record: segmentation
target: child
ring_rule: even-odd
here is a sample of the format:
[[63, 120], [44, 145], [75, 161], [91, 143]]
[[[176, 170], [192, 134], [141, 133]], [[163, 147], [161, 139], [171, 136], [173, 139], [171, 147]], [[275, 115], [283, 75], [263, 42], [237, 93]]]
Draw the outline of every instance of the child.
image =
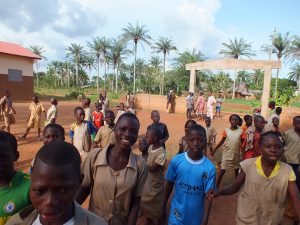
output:
[[35, 128], [34, 127], [38, 128], [38, 139], [41, 140], [40, 138], [41, 126], [41, 116], [43, 111], [45, 115], [46, 118], [47, 116], [44, 107], [40, 102], [39, 102], [37, 94], [33, 96], [33, 101], [30, 105], [29, 107], [30, 113], [28, 119], [28, 124], [25, 133], [19, 138], [25, 140], [31, 128]]
[[100, 103], [95, 103], [95, 108], [97, 109], [93, 112], [92, 117], [93, 124], [97, 129], [98, 131], [99, 129], [103, 124], [103, 119], [104, 119], [102, 111], [101, 113], [102, 108], [102, 104]]
[[234, 168], [236, 177], [238, 175], [240, 156], [240, 147], [242, 142], [243, 144], [243, 131], [238, 125], [240, 121], [239, 118], [240, 118], [237, 114], [233, 114], [229, 117], [229, 121], [231, 125], [231, 127], [230, 128], [226, 128], [223, 132], [223, 137], [214, 150], [213, 149], [212, 156], [214, 155], [214, 154], [220, 146], [224, 144], [221, 165], [221, 169], [219, 175], [218, 173], [217, 182], [217, 186], [218, 188], [220, 184], [223, 176], [228, 168]]
[[219, 94], [217, 99], [216, 100], [216, 118], [220, 119], [220, 114], [222, 106], [223, 101], [222, 96], [223, 95]]
[[114, 111], [107, 110], [105, 114], [105, 120], [107, 125], [101, 126], [96, 135], [94, 140], [93, 145], [95, 147], [97, 146], [102, 149], [106, 148], [109, 144], [114, 144], [115, 142], [115, 138], [113, 130], [115, 125], [114, 120], [115, 122], [115, 116], [113, 112]]
[[166, 124], [160, 122], [160, 115], [159, 111], [155, 110], [154, 109], [151, 113], [151, 119], [153, 122], [152, 124], [147, 127], [147, 131], [149, 127], [157, 127], [161, 132], [161, 141], [164, 148], [165, 150], [166, 148], [165, 143], [169, 138], [169, 134], [168, 129], [166, 125]]
[[76, 120], [71, 126], [70, 133], [71, 143], [76, 147], [79, 152], [83, 161], [86, 156], [87, 154], [91, 149], [91, 142], [92, 124], [88, 121], [84, 120], [85, 116], [85, 112], [83, 108], [81, 107], [76, 107], [74, 110], [74, 116]]
[[293, 119], [293, 124], [294, 128], [289, 130], [284, 133], [284, 139], [286, 143], [286, 149], [284, 153], [284, 157], [285, 157], [287, 163], [292, 167], [295, 172], [299, 172], [300, 156], [300, 116], [295, 116]]
[[211, 127], [211, 119], [210, 117], [206, 117], [205, 120], [206, 128], [205, 126], [206, 131], [207, 141], [207, 146], [209, 147], [210, 153], [211, 154], [212, 154], [213, 148], [216, 142], [217, 131], [216, 130], [212, 125]]
[[162, 145], [160, 141], [160, 131], [156, 128], [151, 128], [147, 130], [146, 137], [147, 143], [149, 146], [148, 155], [146, 163], [148, 168], [148, 173], [146, 182], [143, 189], [141, 200], [141, 209], [142, 213], [147, 219], [146, 225], [161, 225], [161, 218], [163, 210], [163, 206], [162, 204], [164, 196], [164, 189], [163, 187], [164, 183], [164, 179], [163, 170], [166, 158], [166, 152]]
[[19, 153], [17, 149], [17, 141], [15, 137], [8, 132], [0, 131], [0, 225], [4, 225], [10, 217], [17, 213], [22, 209], [30, 204], [29, 194], [30, 184], [30, 176], [20, 171], [17, 172], [14, 168], [14, 163], [19, 159]]
[[279, 224], [283, 215], [286, 203], [287, 195], [288, 193], [294, 204], [298, 218], [300, 218], [300, 198], [295, 182], [296, 178], [292, 168], [288, 165], [280, 161], [284, 148], [282, 136], [277, 132], [269, 131], [261, 135], [259, 144], [262, 154], [262, 156], [246, 160], [240, 163], [241, 167], [241, 170], [234, 183], [218, 191], [210, 191], [207, 198], [215, 197], [222, 195], [230, 195], [239, 191], [236, 221], [237, 225], [248, 224], [277, 225]]
[[171, 161], [169, 165], [165, 179], [166, 179], [164, 204], [164, 208], [166, 211], [166, 206], [174, 186], [174, 195], [172, 198], [168, 224], [207, 225], [211, 206], [211, 201], [204, 197], [206, 193], [215, 186], [215, 179], [216, 173], [214, 164], [203, 155], [203, 152], [206, 147], [207, 143], [205, 129], [198, 124], [193, 126], [188, 130], [187, 137], [187, 143], [189, 147], [189, 151], [175, 156]]
[[204, 95], [202, 91], [198, 93], [200, 94], [199, 95], [198, 97], [196, 106], [197, 112], [198, 120], [204, 119], [204, 115], [205, 101], [205, 97], [202, 95]]
[[139, 150], [142, 154], [142, 158], [146, 161], [147, 161], [148, 155], [148, 153], [149, 145], [148, 145], [145, 137], [143, 137], [139, 139]]
[[275, 112], [269, 116], [271, 117], [268, 118], [268, 122], [267, 125], [272, 125], [272, 121], [274, 117], [278, 117], [276, 118], [280, 119], [280, 116], [282, 112], [282, 108], [280, 107], [276, 107]]
[[252, 117], [250, 115], [246, 115], [245, 114], [244, 119], [245, 124], [241, 126], [241, 128], [245, 133], [249, 127], [251, 129], [253, 121]]
[[279, 132], [279, 118], [277, 117], [273, 117], [272, 119], [272, 123], [266, 126], [265, 131], [265, 132], [270, 131], [274, 131]]
[[189, 94], [186, 99], [186, 109], [187, 107], [186, 115], [188, 120], [192, 119], [192, 112], [194, 109], [194, 100], [193, 93], [191, 92], [189, 92]]
[[90, 194], [89, 210], [104, 218], [110, 225], [135, 225], [137, 220], [139, 209], [141, 195], [145, 181], [147, 177], [147, 168], [144, 160], [139, 156], [135, 155], [132, 151], [132, 147], [135, 143], [137, 139], [140, 125], [136, 116], [130, 113], [125, 113], [120, 116], [114, 129], [116, 143], [108, 146], [104, 149], [95, 149], [88, 155], [82, 166], [83, 182], [76, 199], [78, 203], [83, 203], [86, 198]]
[[128, 108], [127, 107], [127, 112], [131, 113], [136, 115], [136, 111], [133, 106], [132, 103], [133, 102], [130, 102]]
[[193, 120], [187, 120], [184, 127], [185, 129], [185, 136], [181, 137], [181, 139], [179, 141], [179, 149], [177, 154], [180, 154], [184, 152], [188, 151], [188, 146], [186, 140], [188, 130], [194, 125], [197, 123]]
[[270, 108], [269, 112], [269, 116], [273, 115], [275, 112], [275, 108], [276, 104], [275, 101], [270, 101], [268, 105], [269, 110]]
[[82, 108], [84, 109], [85, 115], [84, 120], [87, 121], [92, 122], [92, 115], [90, 107], [91, 100], [88, 98], [83, 98], [82, 101]]
[[117, 114], [115, 118], [114, 123], [116, 123], [120, 116], [125, 113], [125, 107], [124, 103], [120, 103], [120, 107], [118, 111], [117, 109]]
[[[13, 115], [14, 114], [16, 114], [16, 112], [12, 105], [12, 98], [9, 90], [5, 90], [3, 99], [2, 97], [0, 101], [0, 112], [4, 113], [3, 114], [4, 120], [4, 126], [1, 127], [0, 130], [4, 130], [5, 126], [8, 132], [10, 133], [10, 125], [15, 123], [15, 119]], [[0, 120], [1, 118], [1, 113], [0, 115]]]
[[106, 223], [96, 215], [84, 209], [73, 200], [75, 200], [75, 196], [80, 185], [82, 178], [80, 170], [80, 156], [75, 147], [68, 143], [60, 141], [56, 141], [42, 147], [37, 153], [31, 176], [32, 181], [30, 191], [30, 198], [33, 205], [26, 208], [12, 218], [7, 224], [8, 225], [25, 224], [23, 225], [50, 224], [65, 224], [98, 225], [105, 225]]
[[57, 115], [57, 106], [58, 102], [57, 99], [53, 98], [51, 98], [51, 106], [47, 112], [45, 124], [46, 127], [49, 124], [54, 124], [56, 123]]
[[253, 130], [252, 126], [249, 126], [245, 133], [244, 150], [245, 151], [244, 155], [244, 159], [247, 159], [257, 157], [261, 155], [259, 144], [260, 137], [264, 130], [265, 125], [265, 121], [263, 117], [259, 115], [258, 115], [254, 117], [254, 124], [255, 130]]

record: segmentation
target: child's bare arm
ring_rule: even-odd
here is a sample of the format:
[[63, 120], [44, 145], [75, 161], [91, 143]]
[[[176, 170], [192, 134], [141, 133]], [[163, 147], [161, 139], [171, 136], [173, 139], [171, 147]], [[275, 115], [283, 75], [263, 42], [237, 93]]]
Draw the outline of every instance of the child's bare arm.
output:
[[153, 172], [154, 172], [160, 168], [162, 166], [158, 164], [154, 162], [155, 163], [149, 164], [147, 164], [148, 170], [148, 171]]
[[212, 201], [207, 198], [204, 198], [204, 211], [203, 218], [201, 224], [202, 225], [207, 225], [208, 223], [209, 216], [211, 208], [211, 205]]
[[171, 193], [173, 189], [174, 183], [175, 182], [166, 181], [165, 184], [164, 202], [163, 203], [163, 213], [162, 218], [164, 223], [165, 222], [167, 213], [166, 214], [167, 207], [166, 209], [167, 203], [168, 201]]
[[234, 184], [229, 185], [218, 191], [214, 194], [214, 198], [215, 197], [219, 195], [230, 195], [235, 193], [239, 191], [241, 186], [242, 186], [245, 181], [246, 177], [246, 175], [242, 169], [238, 175], [235, 179], [233, 183]]
[[90, 150], [92, 146], [91, 134], [90, 136], [89, 134], [87, 139], [88, 143], [88, 149]]
[[296, 212], [298, 219], [299, 221], [300, 219], [300, 197], [298, 189], [296, 184], [295, 181], [289, 181], [288, 184], [288, 192], [293, 202], [294, 206], [294, 208]]
[[86, 199], [90, 193], [90, 188], [86, 188], [81, 186], [80, 187], [76, 195], [75, 201], [76, 199], [77, 203], [82, 204]]
[[212, 153], [213, 156], [214, 154], [221, 145], [225, 142], [226, 138], [227, 137], [223, 137], [216, 147], [214, 149]]
[[136, 225], [139, 211], [140, 209], [140, 201], [141, 197], [133, 197], [131, 201], [130, 207], [130, 211], [128, 217], [128, 223], [126, 224], [131, 225]]

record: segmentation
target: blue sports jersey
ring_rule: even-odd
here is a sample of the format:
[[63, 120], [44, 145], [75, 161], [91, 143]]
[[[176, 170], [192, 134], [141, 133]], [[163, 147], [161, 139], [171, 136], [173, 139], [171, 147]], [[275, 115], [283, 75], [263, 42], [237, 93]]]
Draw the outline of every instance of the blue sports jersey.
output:
[[174, 157], [171, 161], [168, 168], [166, 176], [166, 180], [174, 183], [174, 194], [173, 198], [171, 202], [171, 206], [168, 224], [171, 225], [197, 225], [201, 224], [203, 216], [204, 208], [204, 198], [206, 193], [211, 189], [215, 187], [215, 182], [216, 172], [214, 164], [204, 156], [200, 160], [196, 161], [189, 158], [187, 152], [186, 153], [180, 154]]

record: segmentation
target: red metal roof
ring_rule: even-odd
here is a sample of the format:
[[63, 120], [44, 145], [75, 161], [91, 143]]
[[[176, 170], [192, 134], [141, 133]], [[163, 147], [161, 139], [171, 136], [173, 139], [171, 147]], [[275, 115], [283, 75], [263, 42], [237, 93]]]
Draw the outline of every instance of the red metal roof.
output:
[[0, 53], [2, 53], [7, 54], [20, 56], [30, 58], [36, 59], [40, 59], [42, 58], [33, 53], [29, 50], [17, 44], [13, 43], [11, 43], [0, 41]]

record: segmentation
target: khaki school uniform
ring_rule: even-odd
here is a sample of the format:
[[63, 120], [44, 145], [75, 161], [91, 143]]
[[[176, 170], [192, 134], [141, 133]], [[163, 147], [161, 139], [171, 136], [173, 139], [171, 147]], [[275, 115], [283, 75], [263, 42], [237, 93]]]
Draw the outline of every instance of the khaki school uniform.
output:
[[258, 225], [279, 225], [285, 209], [287, 193], [288, 182], [297, 180], [292, 169], [288, 164], [278, 161], [274, 169], [269, 177], [266, 177], [263, 171], [261, 163], [261, 155], [260, 157], [248, 159], [240, 163], [242, 169], [246, 175], [245, 182], [239, 193], [236, 220], [237, 225], [255, 224]]
[[[78, 204], [74, 201], [74, 225], [107, 225], [107, 223], [96, 215], [95, 214], [84, 209]], [[35, 221], [39, 214], [37, 210], [32, 206], [28, 206], [22, 210], [17, 214], [16, 214], [5, 224], [8, 225], [32, 225], [34, 221]]]
[[213, 148], [214, 142], [215, 137], [216, 139], [217, 133], [217, 132], [215, 128], [211, 126], [207, 127], [205, 127], [207, 139], [207, 143], [209, 148]]
[[284, 133], [284, 137], [286, 144], [286, 149], [284, 152], [284, 153], [287, 163], [294, 164], [300, 164], [300, 136], [296, 133], [294, 129], [291, 129]]
[[82, 166], [82, 173], [84, 177], [82, 184], [83, 188], [91, 188], [89, 207], [89, 210], [93, 212], [102, 218], [103, 218], [111, 225], [123, 225], [127, 224], [128, 214], [129, 216], [130, 205], [132, 198], [141, 196], [144, 184], [147, 177], [147, 170], [145, 161], [140, 157], [131, 152], [130, 153], [128, 164], [123, 170], [115, 171], [107, 164], [107, 150], [113, 146], [111, 145], [102, 150], [96, 149], [89, 153]]
[[115, 142], [115, 137], [114, 133], [113, 128], [111, 128], [107, 125], [105, 125], [100, 127], [95, 137], [94, 142], [96, 142], [99, 146], [101, 148], [105, 148], [110, 144], [114, 144]]
[[181, 137], [179, 141], [179, 145], [182, 147], [183, 151], [183, 152], [187, 152], [188, 150], [188, 146], [186, 140], [186, 138], [185, 137]]
[[84, 160], [87, 154], [90, 150], [89, 141], [90, 131], [88, 128], [88, 122], [86, 121], [85, 120], [82, 124], [78, 125], [77, 126], [76, 122], [71, 125], [70, 133], [71, 137], [73, 140], [73, 144], [77, 149], [80, 154], [82, 161]]
[[47, 114], [47, 118], [44, 124], [46, 126], [51, 123], [52, 119], [55, 119], [56, 121], [57, 115], [58, 114], [57, 107], [54, 105], [50, 105], [52, 106], [48, 109]]
[[30, 116], [29, 121], [27, 127], [32, 128], [41, 128], [41, 116], [42, 112], [45, 112], [45, 108], [44, 107], [41, 103], [37, 102], [39, 103], [32, 102], [29, 107], [30, 112]]
[[5, 95], [0, 101], [0, 107], [2, 107], [2, 109], [0, 109], [1, 112], [3, 108], [3, 112], [4, 122], [6, 127], [9, 127], [10, 125], [15, 123], [15, 119], [13, 115], [14, 113], [14, 112], [12, 108], [12, 99], [9, 97], [8, 99]]
[[152, 172], [148, 170], [148, 176], [142, 193], [141, 202], [141, 208], [144, 215], [148, 218], [155, 220], [160, 219], [163, 211], [163, 204], [162, 204], [164, 197], [164, 182], [163, 167], [165, 163], [166, 157], [166, 150], [162, 147], [156, 150], [152, 150], [152, 144], [148, 150], [147, 165], [152, 166], [155, 164], [162, 166], [157, 170]]
[[84, 120], [87, 121], [93, 122], [92, 121], [92, 115], [90, 107], [86, 108], [84, 108], [85, 116]]

